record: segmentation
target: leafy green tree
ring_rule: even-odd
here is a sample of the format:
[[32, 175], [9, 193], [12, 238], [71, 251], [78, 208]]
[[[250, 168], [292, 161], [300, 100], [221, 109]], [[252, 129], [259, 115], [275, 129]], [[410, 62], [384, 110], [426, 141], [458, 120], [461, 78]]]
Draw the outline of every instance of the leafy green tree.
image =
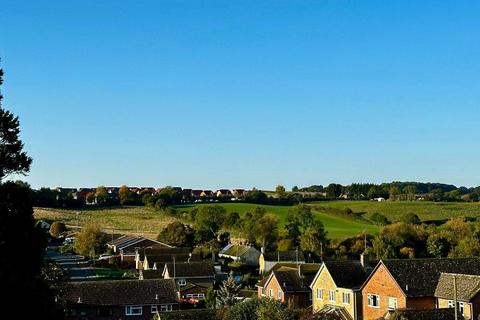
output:
[[221, 226], [223, 225], [226, 213], [225, 208], [219, 205], [204, 205], [199, 207], [198, 211], [195, 218], [195, 223], [197, 232], [196, 237], [197, 242], [204, 242], [208, 241], [217, 237], [217, 233]]
[[380, 213], [376, 212], [375, 213], [374, 212], [370, 218], [370, 219], [375, 225], [380, 226], [384, 226], [390, 224], [390, 222], [386, 216]]
[[159, 234], [157, 238], [158, 241], [171, 245], [179, 247], [193, 247], [194, 241], [195, 231], [187, 225], [184, 224], [178, 221], [176, 221], [167, 225]]
[[421, 220], [420, 220], [419, 216], [413, 213], [408, 213], [402, 217], [401, 222], [405, 223], [406, 224], [412, 224], [417, 225], [421, 224]]
[[264, 299], [259, 305], [257, 309], [257, 320], [295, 320], [295, 313], [291, 310], [285, 305], [280, 302], [280, 301], [272, 299]]
[[241, 286], [235, 282], [235, 280], [231, 277], [229, 277], [225, 280], [224, 280], [222, 284], [218, 293], [218, 299], [221, 306], [226, 307], [230, 307], [234, 305], [238, 302], [238, 298], [240, 293]]
[[211, 287], [207, 289], [207, 291], [205, 299], [205, 304], [207, 308], [216, 310], [215, 309], [217, 308], [217, 296], [215, 290]]
[[447, 257], [451, 249], [451, 245], [448, 239], [443, 236], [443, 235], [438, 233], [434, 233], [429, 236], [427, 240], [427, 252], [432, 256], [436, 258], [442, 258]]
[[135, 197], [133, 192], [125, 185], [124, 185], [120, 187], [119, 192], [119, 200], [121, 205], [125, 205], [134, 204], [135, 202]]
[[425, 230], [422, 226], [402, 223], [395, 223], [382, 228], [380, 232], [373, 241], [373, 250], [378, 259], [389, 259], [406, 257], [405, 256], [406, 249], [402, 252], [399, 251], [404, 248], [412, 248], [414, 253], [415, 257], [423, 257], [427, 256], [426, 247], [427, 234]]
[[[54, 296], [47, 283], [42, 276], [42, 270], [44, 262], [44, 252], [47, 244], [45, 232], [40, 227], [35, 225], [33, 214], [33, 193], [28, 184], [20, 182], [4, 181], [10, 174], [23, 175], [29, 172], [32, 160], [23, 149], [23, 142], [19, 139], [20, 129], [18, 117], [3, 108], [2, 103], [2, 97], [0, 93], [0, 249], [3, 254], [0, 257], [0, 280], [2, 292], [7, 293], [2, 296], [3, 318], [19, 318], [19, 309], [15, 308], [10, 309], [6, 306], [17, 306], [20, 301], [28, 301], [28, 307], [20, 310], [22, 318], [63, 319], [63, 313], [55, 303]], [[3, 82], [3, 70], [0, 68], [0, 86]]]
[[286, 190], [284, 186], [278, 185], [277, 184], [275, 191], [278, 197], [281, 198], [285, 197], [286, 193]]
[[476, 257], [480, 256], [480, 245], [479, 240], [475, 238], [470, 236], [460, 240], [458, 243], [449, 254], [450, 257]]
[[286, 221], [285, 229], [287, 230], [288, 236], [293, 242], [294, 246], [297, 246], [299, 243], [299, 239], [301, 234], [306, 232], [307, 229], [312, 225], [314, 220], [313, 215], [311, 211], [311, 207], [307, 205], [298, 205], [291, 208], [287, 214]]
[[224, 223], [224, 227], [229, 228], [233, 228], [235, 229], [239, 227], [238, 222], [239, 224], [240, 218], [240, 216], [238, 212], [228, 212], [228, 213], [226, 216]]
[[100, 186], [96, 188], [95, 195], [97, 203], [98, 204], [107, 204], [108, 200], [108, 192], [105, 186]]
[[74, 248], [77, 253], [85, 256], [92, 257], [92, 258], [104, 252], [105, 251], [106, 237], [99, 227], [95, 225], [87, 225], [78, 233], [74, 243]]
[[405, 193], [407, 196], [407, 200], [414, 200], [417, 189], [415, 185], [408, 185], [403, 188], [404, 195]]
[[293, 186], [292, 188], [292, 192], [298, 192], [299, 190], [298, 186]]
[[400, 189], [396, 184], [392, 184], [390, 187], [389, 192], [389, 198], [392, 200], [396, 200], [396, 199], [400, 194]]
[[243, 303], [238, 303], [231, 307], [227, 309], [223, 319], [226, 320], [257, 320], [257, 309], [262, 301], [256, 298], [252, 298], [254, 299], [249, 299], [242, 302]]
[[63, 232], [67, 231], [67, 229], [64, 223], [57, 221], [56, 221], [52, 223], [49, 230], [50, 235], [51, 235], [54, 237], [59, 237]]
[[325, 231], [323, 223], [319, 220], [315, 220], [306, 230], [300, 237], [300, 247], [303, 252], [311, 253], [317, 257], [321, 257], [321, 252], [322, 246], [326, 246], [328, 242], [327, 237], [327, 232]]
[[331, 183], [333, 184], [328, 185], [325, 189], [328, 198], [337, 198], [342, 194], [343, 190], [343, 186], [339, 184]]
[[264, 204], [268, 202], [268, 196], [263, 192], [254, 188], [250, 191], [246, 192], [245, 197], [245, 202], [249, 203]]
[[257, 221], [255, 229], [258, 239], [262, 246], [272, 250], [277, 240], [278, 236], [278, 219], [274, 215], [270, 214], [265, 214], [261, 219]]
[[67, 282], [69, 281], [69, 277], [66, 271], [62, 268], [55, 262], [49, 262], [44, 265], [41, 272], [42, 277], [50, 289], [53, 295], [58, 306], [64, 309], [67, 305], [66, 297], [68, 288], [67, 287]]

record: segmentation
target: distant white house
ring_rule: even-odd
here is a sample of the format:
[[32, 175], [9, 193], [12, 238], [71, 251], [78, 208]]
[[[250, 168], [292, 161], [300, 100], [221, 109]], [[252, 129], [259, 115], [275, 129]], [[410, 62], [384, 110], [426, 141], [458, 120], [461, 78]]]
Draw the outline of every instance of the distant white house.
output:
[[227, 258], [237, 262], [241, 262], [247, 265], [257, 267], [259, 266], [259, 262], [260, 252], [256, 249], [254, 247], [243, 245], [229, 244], [219, 252], [219, 258]]
[[383, 202], [387, 200], [386, 199], [382, 197], [379, 197], [377, 198], [372, 199], [379, 202]]

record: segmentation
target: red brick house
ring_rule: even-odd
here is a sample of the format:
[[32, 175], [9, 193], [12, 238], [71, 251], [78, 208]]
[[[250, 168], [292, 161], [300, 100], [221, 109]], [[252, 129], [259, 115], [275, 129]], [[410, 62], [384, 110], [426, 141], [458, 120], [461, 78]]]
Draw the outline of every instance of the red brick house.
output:
[[134, 320], [150, 320], [157, 312], [161, 313], [179, 309], [179, 294], [177, 286], [173, 280], [159, 279], [154, 280], [127, 280], [73, 282], [68, 285], [66, 298], [67, 300], [67, 306], [66, 319], [73, 319], [85, 320], [95, 319], [122, 319], [126, 318]]
[[320, 264], [306, 264], [290, 266], [281, 265], [275, 269], [275, 267], [256, 285], [258, 298], [266, 298], [278, 300], [282, 302], [297, 308], [305, 308], [312, 305], [312, 299], [311, 290], [309, 286], [315, 275], [320, 267]]
[[362, 298], [363, 320], [376, 320], [384, 317], [396, 309], [423, 310], [433, 309], [436, 307], [435, 290], [442, 272], [448, 272], [472, 274], [480, 275], [480, 259], [474, 258], [461, 258], [457, 259], [418, 259], [386, 260], [380, 261], [362, 286]]

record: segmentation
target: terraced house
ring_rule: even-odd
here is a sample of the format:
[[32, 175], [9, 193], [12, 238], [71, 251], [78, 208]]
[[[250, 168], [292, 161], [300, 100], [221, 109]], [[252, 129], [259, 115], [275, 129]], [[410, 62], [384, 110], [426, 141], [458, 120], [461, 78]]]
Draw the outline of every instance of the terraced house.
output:
[[421, 310], [428, 310], [433, 309], [437, 306], [435, 293], [442, 273], [457, 273], [475, 275], [480, 275], [480, 259], [476, 258], [460, 258], [456, 259], [421, 259], [387, 260], [380, 261], [362, 286], [362, 298], [363, 320], [376, 320], [390, 314], [392, 310], [400, 309]]
[[342, 320], [358, 320], [362, 319], [362, 298], [360, 289], [363, 283], [373, 269], [373, 268], [363, 255], [360, 261], [324, 261], [310, 285], [313, 297], [313, 312], [323, 314], [331, 314]]
[[[455, 274], [451, 273], [442, 273], [435, 291], [436, 303], [438, 308], [454, 308], [455, 299], [457, 303], [458, 310], [465, 320], [475, 320], [480, 319], [480, 276], [478, 275]], [[455, 292], [454, 288], [456, 288], [456, 292]]]

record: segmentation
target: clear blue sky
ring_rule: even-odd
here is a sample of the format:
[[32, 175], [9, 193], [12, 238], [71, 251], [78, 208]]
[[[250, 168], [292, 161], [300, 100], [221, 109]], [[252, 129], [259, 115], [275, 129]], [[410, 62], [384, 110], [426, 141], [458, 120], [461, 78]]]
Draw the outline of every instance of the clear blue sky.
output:
[[297, 185], [405, 180], [444, 182], [467, 186], [480, 185], [480, 1], [360, 0], [276, 1], [3, 1], [0, 10], [0, 54], [5, 71], [4, 106], [20, 116], [26, 148], [35, 161], [27, 179], [33, 186], [166, 185], [200, 188], [239, 187], [273, 188], [276, 184]]

